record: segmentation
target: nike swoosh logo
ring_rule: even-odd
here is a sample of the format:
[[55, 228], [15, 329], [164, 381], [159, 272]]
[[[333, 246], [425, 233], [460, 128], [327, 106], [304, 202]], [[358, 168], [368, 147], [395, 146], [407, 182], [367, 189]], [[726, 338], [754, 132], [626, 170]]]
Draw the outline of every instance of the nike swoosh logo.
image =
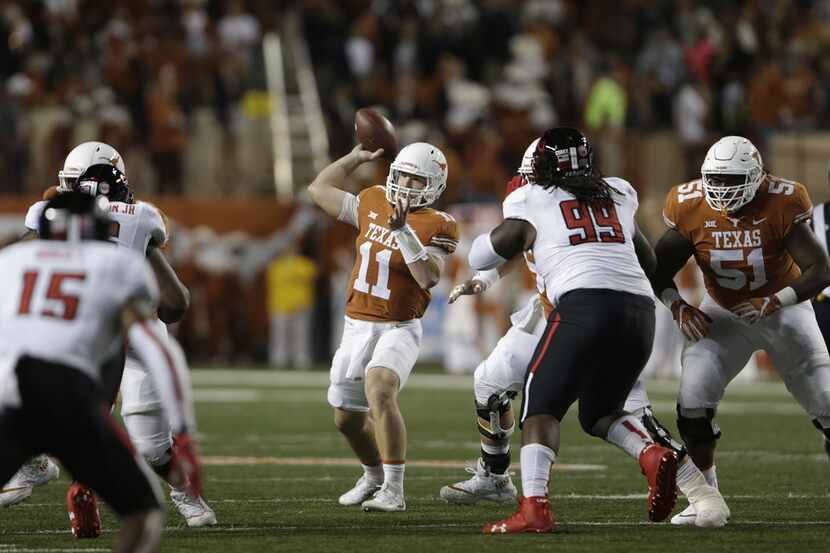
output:
[[757, 220], [753, 218], [753, 225], [757, 225], [767, 220], [766, 216], [765, 218], [764, 218]]

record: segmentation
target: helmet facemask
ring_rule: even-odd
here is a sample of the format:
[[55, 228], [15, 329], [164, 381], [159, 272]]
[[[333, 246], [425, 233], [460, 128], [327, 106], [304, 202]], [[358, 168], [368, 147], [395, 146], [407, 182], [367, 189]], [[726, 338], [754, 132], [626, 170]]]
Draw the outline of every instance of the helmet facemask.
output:
[[745, 173], [725, 172], [702, 172], [703, 187], [707, 204], [714, 210], [726, 213], [733, 213], [751, 201], [759, 189], [763, 176], [763, 171], [756, 166]]
[[[393, 166], [390, 169], [386, 185], [386, 198], [391, 204], [395, 204], [400, 196], [408, 197], [410, 209], [425, 207], [434, 203], [440, 196], [446, 186], [445, 182], [440, 185], [435, 183], [440, 179], [434, 176], [421, 173], [409, 170], [403, 170], [395, 167], [393, 162]], [[401, 186], [398, 182], [401, 174], [413, 175], [424, 179], [424, 187], [419, 189], [407, 186]]]

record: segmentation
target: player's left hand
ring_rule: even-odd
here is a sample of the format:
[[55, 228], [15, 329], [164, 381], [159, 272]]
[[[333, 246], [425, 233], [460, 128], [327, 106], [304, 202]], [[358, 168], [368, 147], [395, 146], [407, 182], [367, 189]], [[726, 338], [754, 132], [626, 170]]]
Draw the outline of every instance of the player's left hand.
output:
[[202, 483], [197, 443], [191, 437], [188, 433], [181, 433], [174, 438], [173, 450], [170, 462], [171, 466], [169, 476], [170, 483], [175, 487], [180, 488], [184, 487], [188, 494], [195, 499], [202, 495]]
[[732, 307], [731, 311], [745, 322], [749, 324], [755, 324], [760, 320], [771, 315], [779, 310], [782, 306], [780, 301], [777, 296], [772, 295], [761, 298], [751, 298]]
[[404, 227], [406, 223], [406, 218], [409, 210], [410, 200], [408, 194], [398, 194], [396, 198], [393, 214], [389, 216], [388, 223], [390, 230], [398, 230]]

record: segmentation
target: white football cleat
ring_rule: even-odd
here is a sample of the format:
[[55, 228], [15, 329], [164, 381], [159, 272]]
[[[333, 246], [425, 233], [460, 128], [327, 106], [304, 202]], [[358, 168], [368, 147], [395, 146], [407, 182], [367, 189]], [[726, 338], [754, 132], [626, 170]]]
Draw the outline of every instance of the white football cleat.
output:
[[395, 492], [384, 484], [380, 489], [372, 498], [367, 500], [362, 503], [363, 510], [367, 512], [373, 511], [382, 512], [390, 512], [405, 511], [406, 507], [403, 494]]
[[382, 485], [371, 483], [365, 474], [357, 480], [354, 487], [339, 497], [338, 502], [340, 505], [349, 506], [359, 505], [368, 499], [373, 497], [380, 489]]
[[47, 455], [40, 455], [31, 459], [25, 464], [20, 469], [0, 491], [0, 506], [7, 507], [14, 505], [23, 501], [31, 495], [34, 487], [43, 485], [59, 477], [60, 469]]
[[440, 491], [440, 497], [449, 503], [464, 504], [474, 504], [480, 501], [491, 501], [500, 503], [516, 501], [517, 492], [509, 473], [498, 475], [490, 473], [485, 467], [480, 457], [474, 466], [468, 466], [464, 469], [473, 475], [470, 479], [442, 487]]
[[185, 492], [180, 490], [171, 489], [170, 497], [179, 512], [184, 518], [188, 527], [196, 527], [213, 526], [217, 524], [217, 519], [215, 513], [201, 497], [193, 498]]
[[670, 521], [672, 525], [694, 525], [696, 520], [697, 514], [696, 510], [693, 504], [690, 503], [683, 511], [672, 517]]
[[695, 490], [694, 499], [682, 512], [674, 516], [671, 520], [672, 525], [693, 525], [706, 528], [719, 528], [726, 525], [731, 514], [729, 509], [718, 489], [708, 485]]

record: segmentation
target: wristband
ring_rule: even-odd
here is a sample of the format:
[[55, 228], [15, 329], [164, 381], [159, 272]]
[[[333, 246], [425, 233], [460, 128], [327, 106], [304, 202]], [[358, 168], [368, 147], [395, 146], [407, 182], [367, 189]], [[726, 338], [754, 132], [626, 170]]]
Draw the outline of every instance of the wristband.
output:
[[661, 301], [667, 308], [671, 309], [673, 303], [678, 300], [683, 301], [682, 297], [679, 294], [678, 290], [672, 287], [664, 289], [660, 296]]
[[784, 307], [797, 304], [798, 302], [797, 294], [794, 289], [790, 285], [775, 294], [781, 304], [782, 307]]
[[478, 281], [482, 284], [482, 291], [486, 290], [501, 278], [497, 269], [489, 269], [491, 270], [478, 271], [474, 274], [472, 278]]
[[411, 227], [407, 224], [403, 228], [392, 231], [392, 235], [395, 237], [397, 244], [406, 264], [408, 265], [427, 258], [428, 253]]

